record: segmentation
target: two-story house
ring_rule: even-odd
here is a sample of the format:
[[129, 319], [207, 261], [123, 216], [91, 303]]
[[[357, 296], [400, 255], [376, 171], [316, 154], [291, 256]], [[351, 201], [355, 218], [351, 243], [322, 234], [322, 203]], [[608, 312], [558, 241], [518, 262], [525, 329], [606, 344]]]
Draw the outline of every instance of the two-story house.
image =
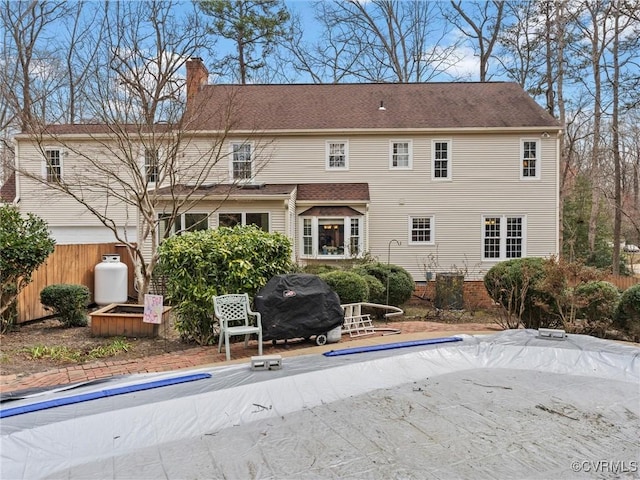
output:
[[[179, 227], [215, 228], [221, 225], [252, 224], [288, 235], [294, 246], [294, 258], [298, 263], [329, 262], [366, 254], [404, 267], [420, 282], [428, 273], [466, 270], [468, 280], [479, 280], [494, 263], [512, 258], [558, 254], [559, 195], [558, 181], [560, 125], [516, 83], [500, 82], [474, 83], [265, 85], [208, 85], [208, 73], [199, 58], [187, 61], [187, 109], [183, 124], [190, 137], [180, 156], [193, 160], [224, 132], [223, 155], [197, 193], [198, 203], [183, 213]], [[34, 212], [47, 220], [59, 243], [113, 241], [109, 234], [81, 207], [60, 197], [54, 206], [39, 186], [26, 180], [17, 182], [21, 209]], [[16, 137], [20, 166], [45, 169], [53, 163], [64, 176], [64, 153], [57, 150], [53, 141], [45, 159], [25, 133]], [[93, 136], [101, 134], [100, 126], [69, 126], [58, 130], [57, 140], [66, 135], [90, 146]], [[114, 221], [134, 239], [137, 226], [135, 213], [111, 203]], [[160, 218], [177, 191], [157, 184], [157, 193], [164, 196], [157, 212]]]

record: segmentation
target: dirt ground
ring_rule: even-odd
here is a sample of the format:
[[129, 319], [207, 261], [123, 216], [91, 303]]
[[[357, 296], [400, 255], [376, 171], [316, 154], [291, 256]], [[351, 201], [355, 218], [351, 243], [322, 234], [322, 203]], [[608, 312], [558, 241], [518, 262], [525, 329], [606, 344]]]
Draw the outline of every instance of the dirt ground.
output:
[[[90, 327], [64, 328], [58, 320], [50, 319], [21, 326], [14, 331], [0, 335], [0, 375], [15, 374], [31, 374], [80, 363], [90, 362], [96, 359], [91, 357], [90, 352], [98, 347], [107, 347], [114, 343], [114, 338], [92, 336]], [[178, 333], [171, 327], [161, 327], [159, 337], [153, 338], [130, 338], [122, 339], [128, 344], [128, 348], [108, 357], [114, 360], [124, 360], [184, 350], [197, 345], [181, 342]], [[53, 347], [66, 347], [70, 350], [82, 353], [80, 362], [75, 362], [53, 359], [48, 357], [33, 359], [28, 352], [42, 346]]]

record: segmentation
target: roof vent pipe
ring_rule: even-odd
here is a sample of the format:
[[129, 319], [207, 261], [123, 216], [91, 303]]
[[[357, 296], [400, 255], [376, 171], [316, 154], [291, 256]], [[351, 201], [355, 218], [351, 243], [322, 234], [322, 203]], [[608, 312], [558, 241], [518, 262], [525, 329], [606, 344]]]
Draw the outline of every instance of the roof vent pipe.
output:
[[382, 100], [380, 101], [380, 105], [378, 109], [378, 110], [382, 111], [386, 110], [386, 107], [385, 109], [384, 104]]

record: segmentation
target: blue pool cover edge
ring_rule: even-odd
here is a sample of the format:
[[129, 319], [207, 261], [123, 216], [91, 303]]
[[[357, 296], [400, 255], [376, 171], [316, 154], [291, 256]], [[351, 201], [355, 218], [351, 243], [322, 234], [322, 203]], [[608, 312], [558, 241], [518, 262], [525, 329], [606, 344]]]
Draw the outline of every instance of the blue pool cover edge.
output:
[[102, 390], [58, 399], [54, 399], [22, 406], [4, 409], [0, 410], [0, 419], [22, 414], [68, 405], [114, 396], [151, 389], [209, 378], [213, 375], [207, 373], [195, 374], [169, 378], [155, 381]]
[[376, 351], [404, 348], [410, 347], [446, 343], [461, 341], [464, 339], [457, 337], [440, 337], [442, 338], [437, 338], [399, 342], [385, 344], [366, 346], [349, 348], [324, 352], [323, 355], [328, 357], [355, 354]]

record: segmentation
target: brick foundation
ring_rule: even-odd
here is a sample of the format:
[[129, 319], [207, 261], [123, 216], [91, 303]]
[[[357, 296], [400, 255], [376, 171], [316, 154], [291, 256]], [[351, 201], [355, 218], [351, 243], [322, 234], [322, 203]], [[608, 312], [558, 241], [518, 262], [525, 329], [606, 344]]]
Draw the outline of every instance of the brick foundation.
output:
[[[493, 307], [493, 302], [487, 292], [483, 281], [465, 281], [463, 287], [463, 299], [464, 305], [466, 310], [488, 309]], [[416, 282], [414, 296], [433, 301], [435, 298], [435, 280], [428, 282]]]

